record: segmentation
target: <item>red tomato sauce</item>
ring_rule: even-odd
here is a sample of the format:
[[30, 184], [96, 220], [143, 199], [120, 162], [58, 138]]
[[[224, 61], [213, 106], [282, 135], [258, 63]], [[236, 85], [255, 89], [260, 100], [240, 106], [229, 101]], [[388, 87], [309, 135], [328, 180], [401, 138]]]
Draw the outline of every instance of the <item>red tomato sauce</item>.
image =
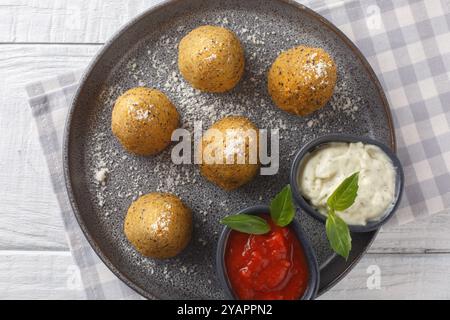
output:
[[294, 231], [287, 227], [279, 227], [274, 224], [267, 214], [261, 216], [267, 220], [271, 227], [271, 231], [263, 235], [251, 235], [235, 231], [231, 231], [227, 244], [225, 256], [225, 262], [229, 279], [237, 298], [249, 300], [255, 299], [291, 300], [300, 298], [306, 290], [309, 274], [306, 260], [302, 247], [299, 242]]

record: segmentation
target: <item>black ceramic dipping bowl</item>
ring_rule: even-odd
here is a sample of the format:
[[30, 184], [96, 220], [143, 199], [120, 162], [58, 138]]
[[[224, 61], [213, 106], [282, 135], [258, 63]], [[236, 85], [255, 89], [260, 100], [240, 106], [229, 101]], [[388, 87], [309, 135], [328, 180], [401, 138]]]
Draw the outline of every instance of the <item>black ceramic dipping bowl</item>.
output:
[[[310, 300], [314, 299], [317, 293], [320, 281], [320, 272], [315, 254], [300, 225], [299, 222], [294, 219], [289, 226], [295, 233], [303, 250], [307, 262], [309, 274], [308, 285], [303, 295], [299, 300]], [[217, 247], [216, 258], [216, 268], [218, 277], [226, 295], [230, 299], [237, 299], [235, 295], [227, 274], [225, 262], [225, 255], [227, 244], [231, 229], [225, 226], [220, 236]], [[265, 214], [269, 214], [270, 208], [264, 205], [255, 206], [249, 207], [237, 213], [238, 214], [252, 214], [256, 215]]]
[[375, 230], [388, 221], [395, 212], [401, 199], [404, 183], [404, 176], [402, 166], [399, 160], [393, 151], [389, 147], [378, 141], [367, 137], [339, 134], [333, 134], [320, 137], [311, 141], [298, 151], [294, 159], [291, 169], [290, 178], [290, 182], [294, 199], [299, 206], [310, 215], [325, 224], [326, 217], [316, 210], [302, 195], [298, 181], [298, 175], [305, 157], [316, 149], [325, 144], [333, 142], [344, 142], [351, 143], [360, 142], [377, 146], [391, 159], [396, 172], [395, 193], [393, 203], [388, 208], [384, 215], [378, 220], [370, 221], [365, 225], [348, 225], [351, 232], [367, 232]]

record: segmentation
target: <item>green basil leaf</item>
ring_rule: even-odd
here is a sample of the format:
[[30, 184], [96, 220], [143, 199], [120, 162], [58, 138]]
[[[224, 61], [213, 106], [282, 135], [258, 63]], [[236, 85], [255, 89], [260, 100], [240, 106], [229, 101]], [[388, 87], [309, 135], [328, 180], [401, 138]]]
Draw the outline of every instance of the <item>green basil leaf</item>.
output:
[[220, 223], [225, 225], [234, 230], [245, 233], [250, 234], [265, 234], [270, 231], [270, 227], [266, 220], [262, 218], [255, 215], [241, 214], [235, 215], [230, 215], [223, 218]]
[[295, 214], [295, 210], [292, 199], [292, 194], [290, 185], [286, 185], [281, 192], [277, 194], [271, 202], [270, 207], [270, 211], [271, 217], [275, 224], [281, 227], [284, 227], [291, 223], [294, 218]]
[[345, 210], [351, 206], [354, 202], [357, 196], [358, 187], [359, 172], [356, 172], [344, 180], [337, 188], [328, 199], [327, 202], [328, 207], [337, 211], [341, 211]]
[[331, 248], [338, 254], [347, 260], [351, 249], [351, 241], [352, 241], [348, 226], [340, 217], [335, 214], [332, 208], [328, 213], [326, 224], [326, 232]]

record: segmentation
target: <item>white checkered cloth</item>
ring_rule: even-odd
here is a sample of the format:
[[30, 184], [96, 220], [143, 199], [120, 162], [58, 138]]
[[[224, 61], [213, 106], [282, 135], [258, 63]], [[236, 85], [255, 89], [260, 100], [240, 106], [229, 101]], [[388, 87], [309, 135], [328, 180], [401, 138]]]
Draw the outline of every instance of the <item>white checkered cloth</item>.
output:
[[[398, 155], [404, 167], [406, 181], [404, 197], [399, 209], [387, 227], [408, 222], [420, 216], [436, 213], [450, 207], [450, 80], [450, 0], [413, 1], [409, 0], [363, 1], [311, 1], [304, 3], [326, 17], [339, 27], [364, 53], [381, 81], [391, 106], [397, 135]], [[86, 241], [73, 215], [64, 186], [61, 158], [62, 136], [67, 111], [82, 72], [75, 72], [30, 84], [26, 87], [32, 112], [39, 130], [40, 140], [46, 158], [55, 192], [57, 196], [73, 256], [80, 272], [87, 299], [101, 299], [141, 298], [106, 268]]]

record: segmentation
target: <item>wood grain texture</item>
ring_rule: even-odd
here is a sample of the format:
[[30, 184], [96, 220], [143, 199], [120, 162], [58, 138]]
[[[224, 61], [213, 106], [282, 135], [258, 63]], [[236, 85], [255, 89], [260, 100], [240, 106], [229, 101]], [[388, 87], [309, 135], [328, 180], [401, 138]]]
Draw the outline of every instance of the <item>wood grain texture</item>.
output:
[[[70, 0], [46, 0], [42, 1], [28, 0], [3, 0], [0, 6], [0, 43], [39, 43], [43, 44], [62, 43], [82, 43], [99, 44], [103, 43], [126, 23], [147, 9], [165, 1], [163, 0]], [[327, 7], [330, 8], [334, 5], [342, 6], [342, 0], [327, 0]], [[318, 10], [318, 4], [312, 0], [307, 1], [298, 1]], [[352, 30], [345, 24], [341, 30], [349, 36], [352, 36]]]
[[[323, 295], [320, 299], [450, 299], [450, 274], [450, 256], [446, 254], [393, 254], [388, 256], [376, 254], [368, 254], [360, 262], [347, 276], [347, 277], [328, 292]], [[2, 251], [0, 255], [0, 299], [83, 299], [84, 295], [79, 280], [77, 272], [69, 252], [52, 252]], [[374, 265], [380, 272], [380, 289], [368, 289], [367, 282], [373, 283], [369, 277], [373, 276]]]
[[[397, 254], [389, 255], [367, 254], [350, 273], [329, 292], [321, 298], [326, 299], [434, 299], [450, 299], [450, 255], [446, 254]], [[368, 283], [373, 286], [372, 276], [377, 268], [380, 272], [380, 289], [368, 289]]]
[[[0, 135], [4, 138], [0, 139], [0, 167], [6, 169], [0, 171], [0, 193], [4, 195], [0, 200], [0, 249], [17, 250], [68, 250], [57, 206], [47, 174], [46, 164], [42, 154], [36, 132], [23, 89], [27, 82], [71, 70], [85, 67], [101, 46], [93, 45], [0, 45], [0, 70], [5, 73], [0, 80]], [[450, 215], [448, 211], [441, 214], [419, 220], [410, 224], [381, 232], [369, 252], [375, 253], [403, 253], [450, 252]]]
[[9, 43], [23, 43], [27, 42], [42, 43], [103, 43], [126, 22], [153, 5], [162, 2], [161, 0], [125, 0], [121, 1], [113, 0], [50, 0], [44, 1], [22, 0], [3, 0], [0, 6], [0, 42]]

